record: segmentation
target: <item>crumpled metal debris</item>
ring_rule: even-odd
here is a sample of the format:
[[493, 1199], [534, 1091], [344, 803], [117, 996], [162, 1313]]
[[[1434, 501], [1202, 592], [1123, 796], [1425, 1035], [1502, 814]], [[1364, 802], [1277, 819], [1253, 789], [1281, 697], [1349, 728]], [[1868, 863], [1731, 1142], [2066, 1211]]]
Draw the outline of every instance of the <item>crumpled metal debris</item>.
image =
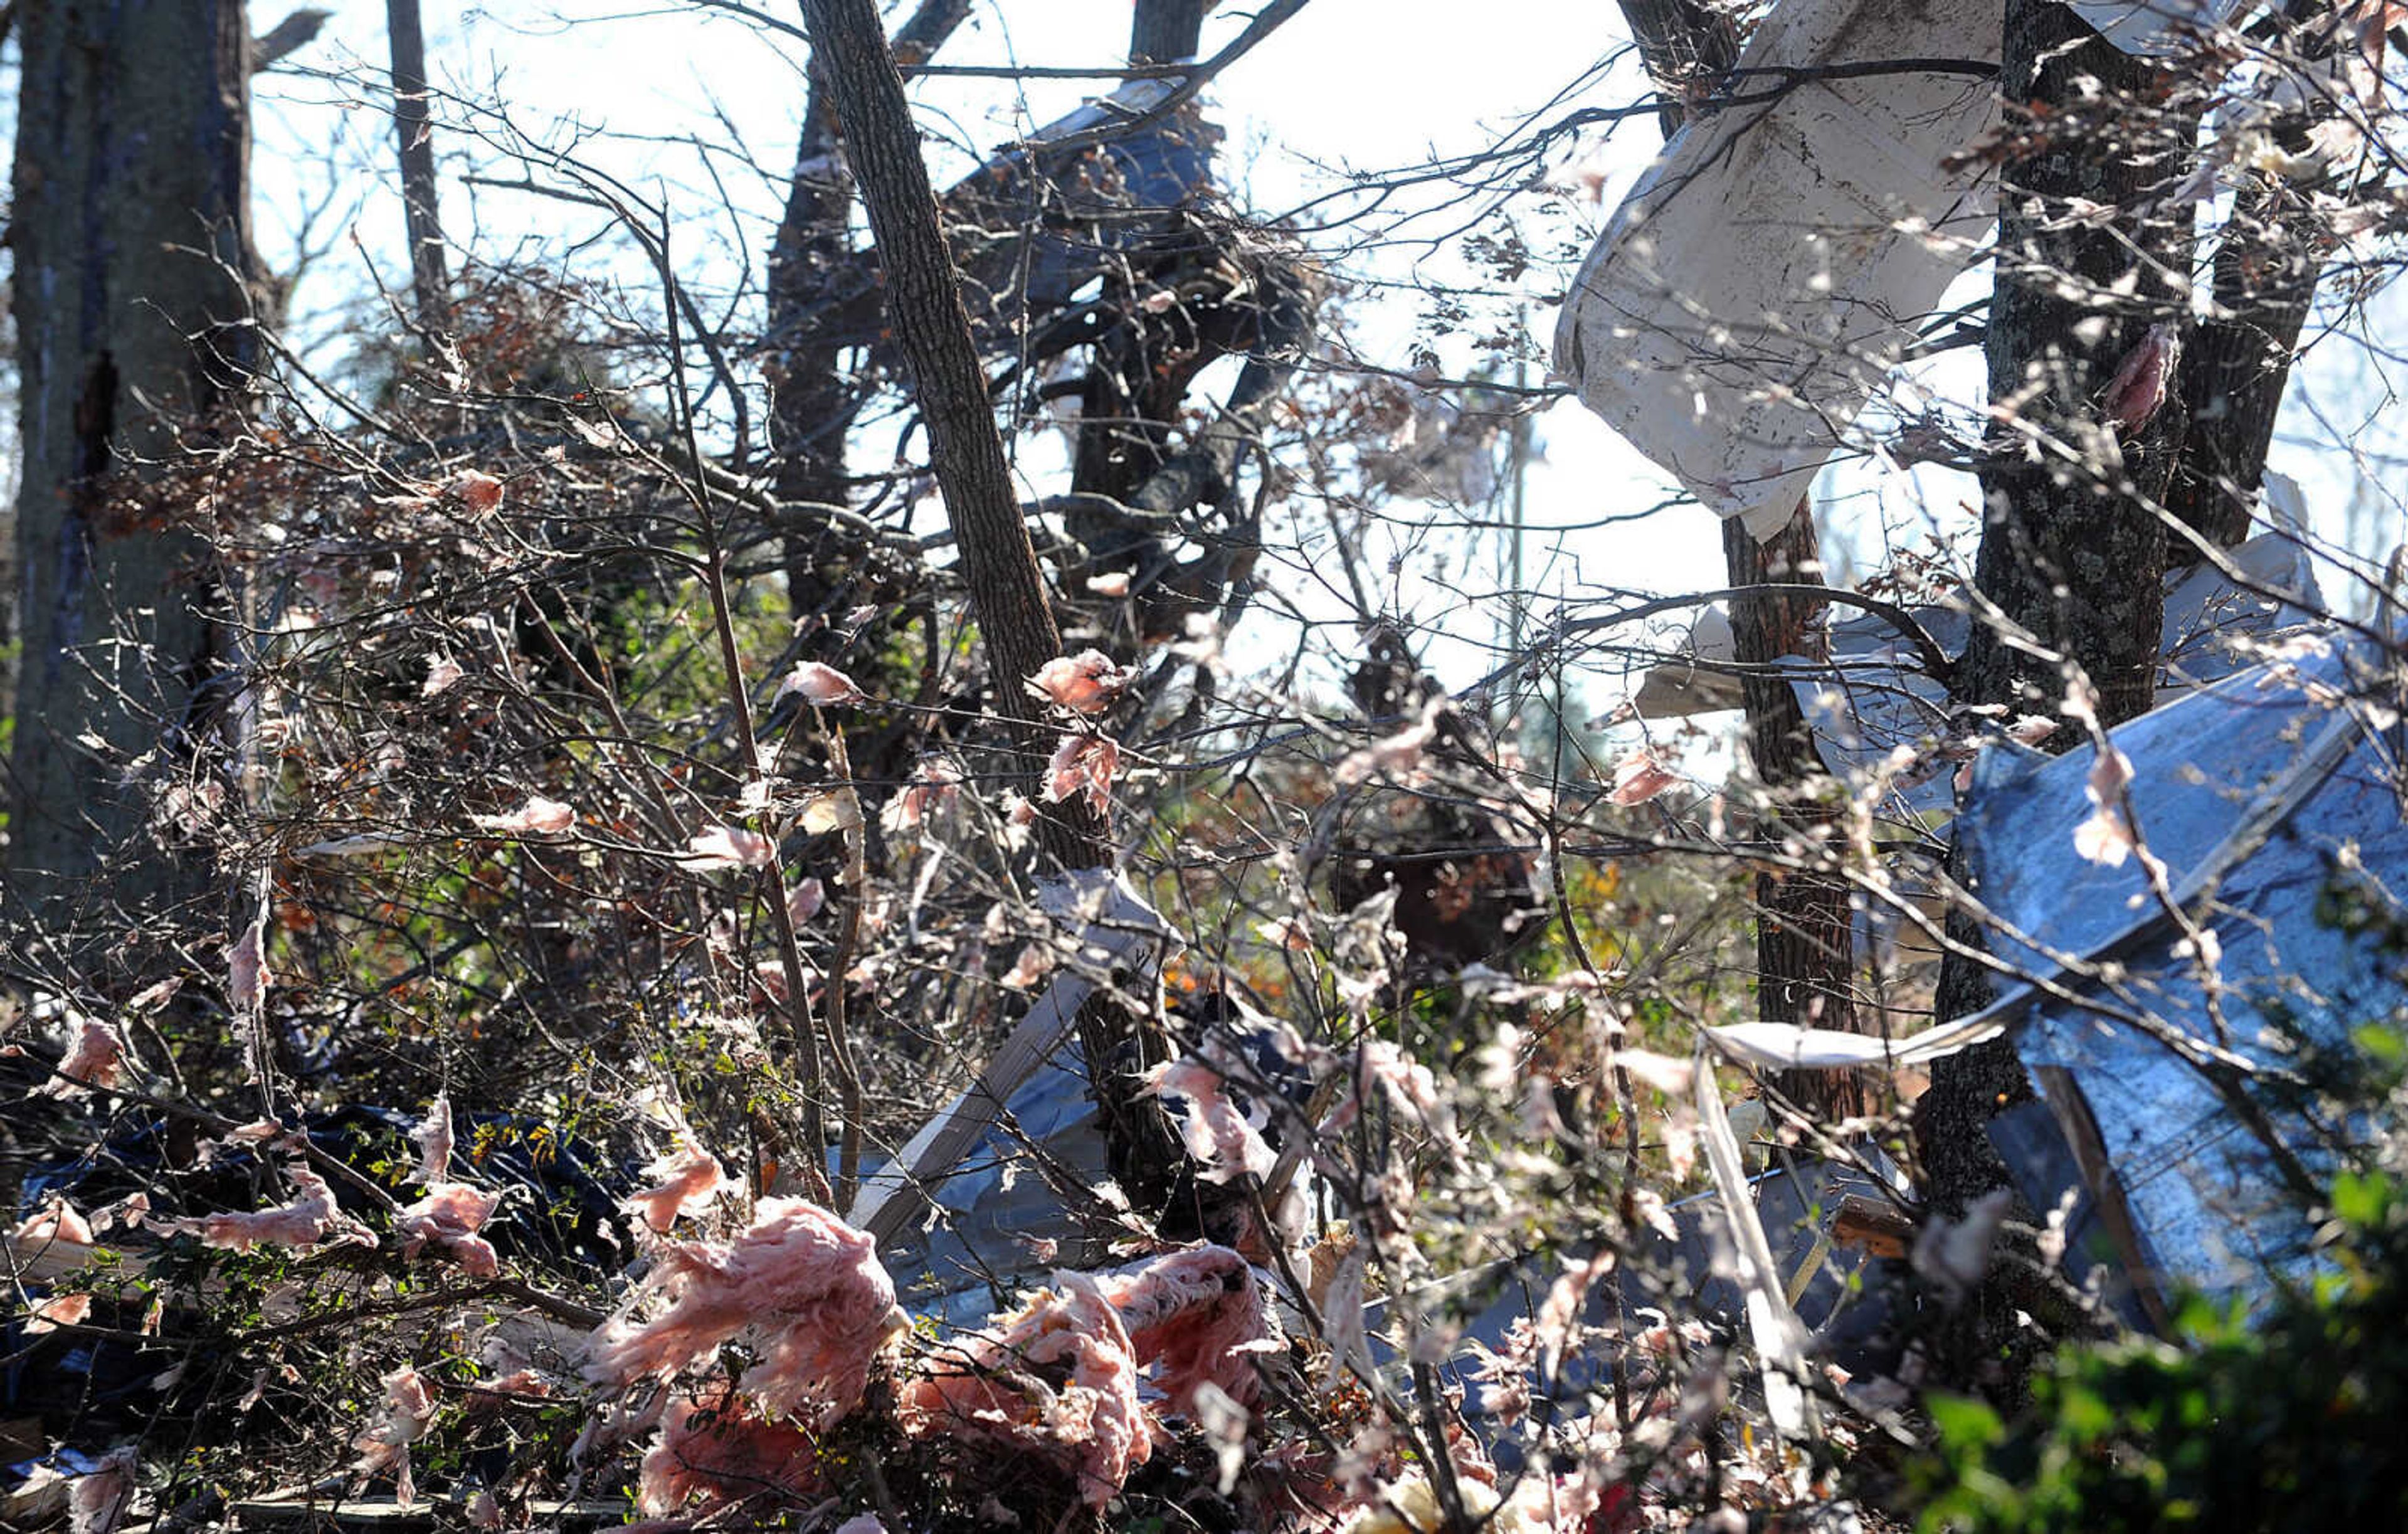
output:
[[[2277, 1158], [2251, 1129], [2253, 1120], [2313, 1172], [2315, 1138], [2253, 1074], [2287, 1065], [2295, 1039], [2339, 1045], [2360, 1025], [2408, 1004], [2408, 977], [2374, 937], [2334, 919], [2353, 900], [2392, 916], [2408, 848], [2398, 747], [2399, 674], [2373, 645], [2330, 634], [2293, 643], [2276, 662], [2230, 676], [2114, 730], [2111, 740], [2133, 764], [2130, 795], [2146, 855], [2161, 860], [2180, 921], [2150, 889], [2140, 855], [2111, 867], [2077, 854], [2072, 829], [2089, 815], [2090, 750], [2040, 762], [1994, 752], [1980, 760], [1959, 825], [1980, 897], [1998, 921], [1988, 949], [2020, 977], [1982, 1016], [2006, 1026], [2121, 1239], [2127, 1268], [2157, 1309], [2172, 1287], [2262, 1297], [2274, 1275], [2298, 1269], [2311, 1240], [2307, 1209], [2286, 1193]], [[2250, 1082], [2238, 1098], [2210, 1081], [2218, 1061]]]
[[[1944, 816], [1954, 809], [1953, 762], [1930, 748], [1967, 731], [1952, 716], [1946, 686], [1925, 667], [1915, 644], [1885, 616], [1850, 612], [1823, 630], [1827, 656], [1781, 659], [1826, 768], [1856, 790], [1885, 779], [1891, 812], [1902, 818]], [[2161, 706], [2256, 662], [2267, 644], [2321, 624], [2324, 605], [2310, 548], [2295, 534], [2270, 531], [2223, 552], [2231, 571], [2205, 562], [2170, 578], [2165, 600], [2157, 703]], [[1727, 620], [1708, 609], [1692, 631], [1692, 650], [1650, 669], [1628, 706], [1642, 718], [1666, 718], [1737, 706], [1736, 681], [1714, 669], [1734, 663]], [[1907, 612], [1948, 656], [1963, 653], [1971, 622], [1959, 607], [1921, 603]], [[1924, 758], [1903, 774], [1893, 771], [1893, 754], [1903, 747]]]
[[1138, 131], [1098, 145], [1084, 142], [1092, 133], [1142, 117], [1161, 105], [1176, 86], [1172, 80], [1140, 79], [1047, 124], [950, 189], [943, 199], [964, 282], [964, 297], [977, 324], [1008, 328], [1022, 316], [1056, 309], [1102, 271], [1169, 232], [1178, 210], [1190, 207], [1211, 184], [1213, 152], [1223, 135], [1191, 106], [1171, 111]]
[[[1039, 889], [1039, 904], [1062, 927], [1078, 935], [1063, 964], [973, 1084], [930, 1121], [888, 1164], [867, 1180], [846, 1218], [886, 1244], [934, 1200], [940, 1208], [969, 1209], [989, 1177], [999, 1179], [1015, 1145], [1010, 1131], [994, 1128], [1004, 1109], [1039, 1142], [1068, 1131], [1075, 1118], [1071, 1104], [1088, 1101], [1082, 1074], [1054, 1061], [1081, 1007], [1098, 986], [1123, 977], [1136, 984], [1151, 984], [1174, 938], [1168, 924], [1125, 878], [1109, 869], [1086, 869], [1047, 882]], [[1035, 1234], [1014, 1212], [1008, 1229]]]
[[[2235, 574], [2205, 562], [2169, 580], [2159, 646], [2161, 670], [2155, 700], [2160, 708], [2201, 685], [2256, 663], [2265, 643], [2320, 623], [2324, 606], [2308, 548], [2290, 535], [2269, 532], [2224, 552]], [[1797, 676], [1793, 688], [1828, 768], [1853, 785], [1863, 785], [1898, 747], [1922, 748], [1951, 734], [1946, 687], [1922, 668], [1914, 648], [1894, 626], [1869, 613], [1832, 624], [1828, 662], [1786, 658], [1779, 663]], [[1909, 814], [1947, 814], [1953, 807], [1952, 762], [1937, 759], [1895, 783], [1899, 809]], [[1911, 610], [1951, 657], [1962, 653], [1971, 629], [1963, 611], [1931, 605]]]

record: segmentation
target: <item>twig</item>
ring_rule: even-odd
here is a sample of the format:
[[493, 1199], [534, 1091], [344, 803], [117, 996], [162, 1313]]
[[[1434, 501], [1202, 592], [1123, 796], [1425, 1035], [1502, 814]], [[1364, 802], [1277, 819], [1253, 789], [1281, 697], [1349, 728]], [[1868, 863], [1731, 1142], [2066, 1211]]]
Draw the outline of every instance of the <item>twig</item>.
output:
[[257, 1328], [243, 1334], [246, 1341], [266, 1340], [351, 1324], [372, 1317], [397, 1315], [428, 1309], [472, 1302], [499, 1295], [512, 1298], [549, 1316], [591, 1330], [603, 1325], [607, 1313], [536, 1288], [518, 1279], [497, 1278], [475, 1284], [437, 1290], [380, 1301], [351, 1302], [327, 1313]]
[[839, 1160], [836, 1188], [837, 1208], [851, 1208], [857, 1185], [863, 1129], [862, 1086], [851, 1049], [847, 974], [858, 944], [862, 908], [867, 897], [866, 831], [845, 736], [841, 726], [829, 723], [823, 712], [822, 724], [828, 742], [830, 773], [853, 796], [854, 811], [840, 832], [846, 853], [846, 886], [837, 943], [826, 968], [823, 1019], [839, 1095], [841, 1115]]

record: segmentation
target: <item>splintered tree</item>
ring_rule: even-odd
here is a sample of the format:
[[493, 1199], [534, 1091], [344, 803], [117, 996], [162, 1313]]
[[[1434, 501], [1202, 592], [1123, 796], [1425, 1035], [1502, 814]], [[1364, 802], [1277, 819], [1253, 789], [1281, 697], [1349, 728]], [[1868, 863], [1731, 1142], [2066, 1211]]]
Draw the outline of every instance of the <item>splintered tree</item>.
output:
[[145, 828], [150, 793], [192, 770], [203, 736], [218, 726], [229, 681], [211, 620], [212, 597], [200, 541], [151, 513], [132, 486], [147, 465], [222, 445], [213, 419], [236, 408], [251, 356], [248, 184], [250, 37], [240, 0], [132, 0], [124, 5], [57, 4], [21, 8], [22, 59], [12, 227], [23, 463], [18, 532], [22, 658], [9, 787], [8, 875], [22, 902], [11, 917], [66, 918], [73, 896], [143, 908], [190, 887], [175, 860], [158, 853], [116, 864], [105, 887], [88, 882]]

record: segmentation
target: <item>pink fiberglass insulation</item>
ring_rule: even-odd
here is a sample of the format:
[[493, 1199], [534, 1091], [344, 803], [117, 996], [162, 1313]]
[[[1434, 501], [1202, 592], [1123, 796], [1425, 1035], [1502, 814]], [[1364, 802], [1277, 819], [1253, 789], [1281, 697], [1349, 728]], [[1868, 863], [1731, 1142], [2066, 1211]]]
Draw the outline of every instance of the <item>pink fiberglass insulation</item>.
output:
[[125, 1046], [115, 1031], [96, 1019], [83, 1018], [79, 1021], [77, 1034], [57, 1068], [58, 1076], [40, 1089], [47, 1095], [64, 1097], [78, 1095], [86, 1088], [110, 1088], [122, 1080]]
[[448, 1252], [470, 1276], [494, 1277], [499, 1269], [495, 1249], [478, 1233], [499, 1203], [499, 1193], [486, 1193], [463, 1183], [438, 1181], [430, 1183], [422, 1198], [397, 1211], [394, 1232], [404, 1241], [403, 1255], [411, 1258], [429, 1241]]
[[1059, 656], [1048, 662], [1025, 683], [1029, 693], [1069, 710], [1089, 716], [1102, 712], [1136, 679], [1136, 671], [1118, 667], [1102, 652], [1090, 649], [1074, 655]]
[[245, 1252], [260, 1244], [298, 1248], [316, 1244], [343, 1220], [328, 1183], [297, 1161], [286, 1164], [285, 1174], [296, 1190], [295, 1198], [284, 1205], [250, 1213], [221, 1213], [203, 1216], [199, 1226], [205, 1245]]
[[[962, 1339], [953, 1355], [907, 1385], [903, 1401], [916, 1432], [949, 1437], [982, 1437], [1045, 1454], [1076, 1478], [1086, 1502], [1099, 1509], [1120, 1492], [1131, 1469], [1151, 1456], [1154, 1427], [1139, 1398], [1139, 1371], [1128, 1332], [1095, 1281], [1082, 1274], [1057, 1274], [1061, 1288], [1030, 1292], [1019, 1310], [992, 1319], [988, 1328]], [[1042, 1386], [1032, 1391], [1010, 1382], [1013, 1375], [1031, 1377]]]
[[96, 1231], [104, 1231], [122, 1226], [128, 1229], [139, 1228], [150, 1215], [150, 1204], [147, 1193], [137, 1190], [96, 1211], [92, 1222], [92, 1228]]
[[255, 1016], [263, 1006], [265, 992], [275, 981], [264, 960], [264, 910], [262, 919], [253, 921], [227, 954], [228, 975], [227, 996], [230, 1004], [238, 1014]]
[[761, 1199], [754, 1224], [731, 1241], [663, 1241], [639, 1292], [666, 1293], [670, 1307], [650, 1321], [614, 1320], [597, 1331], [589, 1345], [586, 1376], [602, 1383], [621, 1385], [646, 1377], [666, 1377], [705, 1359], [724, 1342], [748, 1332], [758, 1341], [761, 1360], [738, 1382], [776, 1414], [794, 1415], [820, 1432], [859, 1404], [875, 1357], [906, 1323], [896, 1305], [892, 1282], [876, 1259], [874, 1240], [804, 1199]]
[[381, 1412], [352, 1441], [351, 1446], [362, 1453], [357, 1468], [370, 1475], [390, 1469], [394, 1477], [396, 1501], [405, 1508], [415, 1503], [415, 1489], [408, 1447], [425, 1434], [436, 1413], [432, 1393], [426, 1382], [414, 1369], [405, 1366], [380, 1378], [386, 1392]]
[[22, 1324], [22, 1329], [28, 1335], [46, 1333], [63, 1326], [80, 1326], [89, 1318], [93, 1303], [92, 1295], [84, 1292], [58, 1296], [33, 1303]]
[[63, 1195], [53, 1195], [40, 1209], [15, 1226], [12, 1236], [20, 1242], [56, 1240], [89, 1245], [94, 1241], [95, 1234], [93, 1226], [68, 1203]]
[[122, 1446], [104, 1455], [93, 1472], [75, 1478], [68, 1492], [71, 1534], [114, 1534], [130, 1505], [136, 1486], [136, 1451], [131, 1446]]
[[647, 1175], [662, 1181], [626, 1199], [624, 1207], [654, 1233], [666, 1234], [681, 1215], [692, 1215], [705, 1207], [727, 1183], [720, 1166], [712, 1155], [689, 1146], [678, 1154], [661, 1157], [647, 1167]]
[[1267, 1176], [1277, 1160], [1266, 1140], [1224, 1090], [1225, 1077], [1211, 1061], [1192, 1054], [1156, 1068], [1151, 1080], [1151, 1090], [1159, 1095], [1176, 1095], [1187, 1099], [1182, 1132], [1189, 1151], [1199, 1165], [1198, 1175], [1208, 1182], [1227, 1183], [1241, 1175]]
[[742, 1396], [719, 1383], [699, 1396], [679, 1395], [667, 1404], [660, 1429], [640, 1465], [637, 1508], [648, 1518], [677, 1514], [700, 1501], [696, 1513], [766, 1491], [796, 1498], [813, 1493], [820, 1480], [811, 1437], [795, 1425], [765, 1419]]
[[1241, 1404], [1252, 1405], [1259, 1397], [1262, 1383], [1250, 1359], [1266, 1342], [1276, 1345], [1279, 1334], [1254, 1269], [1239, 1253], [1224, 1246], [1207, 1245], [1170, 1254], [1099, 1280], [1099, 1287], [1126, 1327], [1137, 1361], [1156, 1368], [1156, 1381], [1173, 1412], [1193, 1415], [1197, 1390], [1209, 1382]]
[[533, 1399], [553, 1398], [557, 1393], [551, 1379], [534, 1367], [523, 1367], [500, 1374], [469, 1387], [466, 1409], [471, 1416], [490, 1414], [511, 1405], [523, 1404]]
[[1118, 772], [1120, 752], [1117, 742], [1108, 736], [1066, 734], [1050, 759], [1043, 794], [1048, 802], [1059, 803], [1084, 793], [1098, 816], [1110, 813], [1111, 784]]

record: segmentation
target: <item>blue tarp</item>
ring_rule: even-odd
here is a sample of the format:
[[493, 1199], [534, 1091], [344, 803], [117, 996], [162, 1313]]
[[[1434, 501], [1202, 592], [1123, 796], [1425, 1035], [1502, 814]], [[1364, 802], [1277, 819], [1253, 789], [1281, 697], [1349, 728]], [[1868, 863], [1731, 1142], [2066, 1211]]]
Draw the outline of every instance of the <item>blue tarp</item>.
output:
[[1005, 1124], [994, 1127], [932, 1195], [934, 1208], [924, 1223], [881, 1254], [907, 1308], [958, 1328], [977, 1326], [993, 1311], [1010, 1304], [1019, 1289], [1044, 1283], [1055, 1269], [1095, 1267], [1108, 1255], [1092, 1233], [1111, 1213], [1088, 1192], [1110, 1179], [1107, 1150], [1075, 1043], [1044, 1063], [1006, 1101]]
[[[1946, 683], [1924, 671], [1914, 647], [1881, 615], [1837, 616], [1828, 627], [1825, 659], [1784, 658], [1823, 761], [1833, 773], [1861, 791], [1901, 745], [1926, 753], [1926, 760], [1892, 784], [1894, 797], [1885, 808], [1907, 818], [1945, 816], [1954, 808], [1951, 762], [1928, 751], [1931, 742], [1968, 733], [1969, 722], [1952, 709]], [[2224, 553], [2240, 579], [2207, 562], [2169, 576], [2163, 609], [2157, 702], [2161, 707], [2248, 666], [2269, 642], [2321, 625], [2322, 600], [2309, 547], [2293, 533], [2264, 533]], [[1961, 604], [1919, 605], [1909, 609], [1921, 626], [1951, 658], [1964, 653], [1972, 623]]]

